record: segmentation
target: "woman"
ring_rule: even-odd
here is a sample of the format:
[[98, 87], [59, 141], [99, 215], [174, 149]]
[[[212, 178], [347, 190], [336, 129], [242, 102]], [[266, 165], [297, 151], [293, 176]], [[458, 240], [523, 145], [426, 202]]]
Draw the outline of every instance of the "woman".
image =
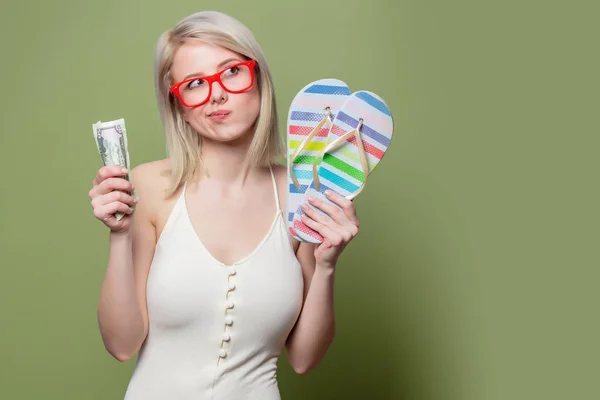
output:
[[[333, 218], [332, 222], [306, 207], [305, 223], [326, 238], [322, 244], [299, 243], [288, 234], [283, 213], [287, 191], [286, 167], [274, 164], [285, 151], [278, 131], [273, 83], [263, 52], [250, 31], [237, 20], [217, 12], [201, 12], [189, 16], [160, 38], [155, 57], [156, 91], [169, 149], [169, 158], [141, 165], [131, 171], [131, 185], [121, 168], [110, 165], [99, 170], [90, 193], [95, 216], [110, 228], [110, 256], [98, 306], [98, 316], [102, 338], [109, 353], [122, 362], [140, 353], [125, 398], [129, 400], [226, 399], [280, 399], [276, 375], [278, 357], [284, 347], [291, 365], [297, 373], [305, 373], [319, 364], [334, 338], [334, 272], [339, 254], [358, 231], [358, 222], [352, 202], [334, 193], [329, 197], [345, 211], [316, 201], [312, 204]], [[125, 212], [125, 217], [117, 221], [114, 212]], [[130, 196], [134, 189], [139, 201]]]

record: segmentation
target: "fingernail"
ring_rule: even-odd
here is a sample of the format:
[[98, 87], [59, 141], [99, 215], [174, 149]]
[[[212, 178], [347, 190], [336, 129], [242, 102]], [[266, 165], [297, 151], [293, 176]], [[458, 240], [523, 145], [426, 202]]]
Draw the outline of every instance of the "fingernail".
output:
[[128, 173], [128, 170], [126, 168], [122, 168], [122, 172], [124, 173]]
[[324, 193], [325, 195], [329, 197], [332, 193], [330, 190], [326, 190]]
[[308, 210], [309, 207], [305, 204], [302, 204], [302, 209], [304, 210]]
[[309, 201], [313, 201], [316, 200], [315, 197], [309, 195], [308, 199]]

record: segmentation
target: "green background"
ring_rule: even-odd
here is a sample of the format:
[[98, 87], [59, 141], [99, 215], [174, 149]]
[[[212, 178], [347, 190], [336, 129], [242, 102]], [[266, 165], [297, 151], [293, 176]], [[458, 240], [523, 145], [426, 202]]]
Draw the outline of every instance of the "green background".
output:
[[368, 89], [383, 97], [392, 110], [396, 128], [389, 152], [356, 202], [362, 231], [342, 256], [335, 285], [339, 336], [320, 367], [306, 376], [295, 375], [282, 357], [279, 384], [284, 399], [514, 400], [519, 399], [600, 399], [598, 295], [599, 265], [598, 116], [598, 15], [589, 2], [459, 1], [361, 1], [357, 0], [249, 1], [23, 1], [0, 4], [1, 161], [2, 175], [0, 258], [0, 399], [122, 399], [134, 362], [119, 364], [103, 348], [96, 321], [96, 304], [107, 259], [107, 229], [93, 217], [87, 194], [100, 163], [91, 130], [92, 122], [126, 117], [132, 165], [165, 157], [165, 147], [155, 103], [152, 74], [154, 46], [159, 35], [189, 13], [210, 8], [229, 13], [248, 25], [264, 48], [275, 78], [282, 133], [290, 100], [305, 83], [325, 77], [342, 78], [353, 90]]

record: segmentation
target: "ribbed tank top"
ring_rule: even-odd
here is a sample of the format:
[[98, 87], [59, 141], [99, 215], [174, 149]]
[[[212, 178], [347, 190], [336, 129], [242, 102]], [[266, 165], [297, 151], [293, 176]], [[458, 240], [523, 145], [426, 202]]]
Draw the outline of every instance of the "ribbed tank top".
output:
[[274, 193], [277, 207], [274, 219], [267, 234], [250, 254], [231, 265], [225, 265], [214, 258], [199, 239], [189, 217], [185, 197], [185, 185], [171, 212], [157, 243], [147, 282], [147, 304], [149, 320], [148, 336], [139, 353], [135, 368], [126, 392], [125, 400], [280, 400], [277, 378], [277, 362], [286, 340], [298, 317], [302, 306], [303, 282], [301, 267], [292, 249], [278, 197], [276, 181], [271, 168]]

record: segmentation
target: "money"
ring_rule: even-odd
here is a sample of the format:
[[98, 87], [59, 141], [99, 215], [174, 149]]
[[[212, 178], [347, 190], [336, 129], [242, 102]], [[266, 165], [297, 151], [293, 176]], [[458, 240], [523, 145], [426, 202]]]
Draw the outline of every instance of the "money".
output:
[[[117, 120], [106, 122], [98, 122], [93, 125], [93, 132], [96, 144], [104, 166], [111, 165], [118, 165], [130, 169], [130, 161], [127, 143], [127, 138], [125, 124], [124, 118], [122, 118]], [[114, 216], [120, 221], [125, 214], [118, 212]], [[129, 174], [126, 175], [125, 180], [130, 180]], [[135, 199], [135, 193], [132, 193]]]

